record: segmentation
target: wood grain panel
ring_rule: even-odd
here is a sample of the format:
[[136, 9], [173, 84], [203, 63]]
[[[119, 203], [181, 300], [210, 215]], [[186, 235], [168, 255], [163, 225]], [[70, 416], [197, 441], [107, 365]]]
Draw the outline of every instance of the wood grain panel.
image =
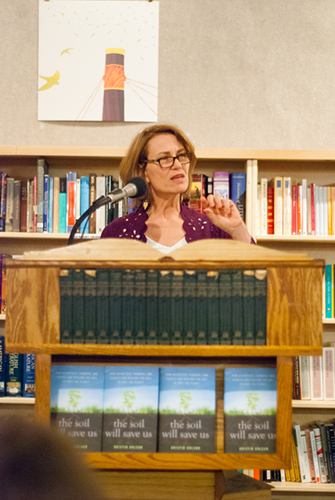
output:
[[276, 448], [277, 454], [286, 464], [287, 468], [290, 468], [291, 460], [291, 443], [292, 429], [291, 425], [292, 419], [292, 364], [293, 362], [292, 358], [286, 357], [278, 357], [277, 360], [277, 436], [277, 446]]
[[41, 421], [46, 423], [50, 422], [50, 392], [51, 370], [51, 356], [47, 354], [37, 354], [36, 357], [35, 373], [36, 377], [35, 396], [35, 405], [36, 417]]

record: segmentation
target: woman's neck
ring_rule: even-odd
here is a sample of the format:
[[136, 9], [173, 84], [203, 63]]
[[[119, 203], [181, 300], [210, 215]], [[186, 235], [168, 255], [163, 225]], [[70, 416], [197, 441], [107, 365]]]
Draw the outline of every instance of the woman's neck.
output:
[[155, 216], [160, 216], [165, 217], [174, 213], [180, 213], [180, 195], [178, 194], [177, 196], [166, 198], [158, 198], [154, 196], [152, 204], [149, 207], [147, 211], [148, 216], [155, 214]]

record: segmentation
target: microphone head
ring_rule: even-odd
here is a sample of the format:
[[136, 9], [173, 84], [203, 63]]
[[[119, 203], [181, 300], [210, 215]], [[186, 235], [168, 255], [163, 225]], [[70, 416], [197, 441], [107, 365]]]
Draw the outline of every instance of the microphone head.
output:
[[138, 198], [144, 196], [147, 191], [147, 187], [146, 183], [143, 178], [139, 177], [134, 177], [128, 181], [126, 185], [132, 184], [133, 185], [136, 187], [136, 193], [128, 197], [134, 198]]

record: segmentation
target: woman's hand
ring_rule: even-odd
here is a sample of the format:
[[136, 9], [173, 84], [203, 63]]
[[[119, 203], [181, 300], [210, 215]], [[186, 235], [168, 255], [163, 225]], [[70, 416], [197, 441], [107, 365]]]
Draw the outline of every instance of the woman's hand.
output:
[[251, 237], [244, 223], [236, 206], [232, 200], [222, 198], [220, 194], [216, 194], [215, 196], [211, 195], [207, 197], [201, 197], [201, 202], [204, 208], [204, 211], [212, 222], [221, 229], [231, 235], [233, 239], [249, 243], [251, 242]]

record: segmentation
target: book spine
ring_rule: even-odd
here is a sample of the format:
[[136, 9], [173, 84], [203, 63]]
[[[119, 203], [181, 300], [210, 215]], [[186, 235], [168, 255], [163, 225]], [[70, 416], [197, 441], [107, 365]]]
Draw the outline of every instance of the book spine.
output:
[[302, 206], [301, 210], [302, 212], [302, 230], [301, 234], [303, 235], [307, 235], [307, 212], [308, 214], [307, 207], [307, 181], [306, 179], [302, 179], [302, 185], [301, 183], [302, 189]]
[[76, 221], [76, 215], [75, 211], [76, 205], [76, 182], [77, 176], [76, 172], [67, 172], [66, 179], [66, 185], [67, 207], [66, 205], [67, 213], [67, 218], [66, 233], [70, 233]]
[[274, 180], [274, 235], [283, 235], [283, 192], [282, 181], [283, 183], [282, 177], [275, 177]]
[[291, 177], [284, 177], [283, 180], [283, 235], [291, 235], [292, 231], [292, 206], [291, 183]]
[[85, 316], [86, 314], [84, 300], [85, 302], [85, 274], [83, 269], [76, 269], [72, 271], [72, 311], [73, 332], [72, 343], [79, 343], [81, 344], [85, 343]]
[[66, 215], [67, 207], [66, 209], [67, 204], [66, 185], [66, 178], [60, 178], [60, 182], [59, 203], [59, 233], [66, 233]]
[[316, 483], [320, 483], [320, 475], [319, 464], [317, 455], [316, 442], [314, 430], [310, 429], [310, 439], [312, 452], [314, 469], [315, 473], [315, 481]]
[[[104, 206], [99, 208], [96, 212], [96, 234], [100, 235], [105, 226], [105, 218], [106, 206]], [[96, 179], [96, 197], [97, 199], [102, 196], [105, 196], [105, 176], [97, 176]]]
[[22, 397], [22, 379], [23, 371], [22, 373], [23, 365], [23, 354], [9, 353], [5, 355], [6, 357], [5, 365], [6, 369], [6, 396], [11, 397]]
[[316, 481], [315, 471], [312, 448], [310, 431], [307, 427], [304, 431], [306, 443], [306, 447], [307, 453], [308, 463], [310, 478], [310, 482], [315, 483]]
[[23, 397], [31, 398], [35, 398], [35, 370], [36, 354], [23, 354]]
[[245, 222], [246, 218], [246, 173], [231, 173], [229, 176], [230, 187], [229, 185], [230, 198], [235, 204], [238, 210], [243, 221]]
[[51, 177], [49, 177], [48, 190], [48, 208], [47, 227], [48, 233], [50, 233], [54, 232], [53, 229], [53, 220], [54, 200], [54, 179]]
[[110, 285], [109, 302], [109, 309], [110, 313], [109, 320], [110, 325], [109, 330], [110, 344], [121, 344], [122, 342], [121, 334], [122, 334], [122, 269], [110, 269], [109, 272]]
[[37, 176], [35, 176], [33, 180], [33, 232], [36, 233], [37, 231], [37, 211], [38, 199], [37, 195], [38, 189], [38, 183]]
[[311, 356], [310, 361], [310, 366], [311, 370], [310, 374], [311, 390], [311, 400], [323, 400], [323, 393], [322, 370], [322, 356]]
[[37, 232], [43, 232], [43, 218], [44, 196], [44, 175], [48, 173], [48, 165], [45, 159], [38, 159], [37, 162]]
[[[90, 206], [92, 205], [96, 198], [96, 174], [90, 174], [89, 177], [89, 202]], [[94, 212], [90, 215], [89, 220], [89, 233], [91, 234], [95, 234], [96, 232], [96, 213]]]
[[0, 232], [4, 232], [5, 230], [6, 207], [7, 185], [7, 175], [3, 172], [0, 171]]
[[122, 273], [122, 344], [134, 344], [134, 330], [135, 326], [134, 321], [134, 272], [131, 270], [124, 270]]
[[333, 303], [332, 299], [333, 279], [333, 266], [330, 264], [326, 264], [325, 269], [325, 289], [326, 311], [326, 318], [333, 318]]
[[44, 175], [43, 184], [43, 232], [48, 232], [48, 215], [49, 195], [49, 175], [46, 174]]
[[[173, 270], [171, 277], [171, 345], [179, 345], [183, 344], [183, 327], [184, 303], [183, 298], [184, 276], [184, 272], [181, 270]], [[205, 328], [201, 328], [201, 325], [197, 324], [197, 343], [202, 343], [206, 344], [207, 322]], [[197, 288], [197, 310], [203, 311], [203, 302], [198, 294], [198, 286]], [[204, 283], [201, 292], [205, 294], [205, 303], [206, 301], [206, 283]]]
[[310, 376], [309, 361], [310, 361], [308, 356], [300, 356], [299, 359], [300, 380], [301, 392], [301, 399], [304, 400], [310, 400]]
[[21, 187], [22, 181], [20, 180], [14, 180], [13, 206], [13, 231], [16, 232], [20, 232], [21, 220], [20, 221], [21, 213], [21, 206], [20, 208], [21, 200]]
[[134, 334], [134, 343], [139, 345], [145, 344], [146, 340], [146, 310], [145, 306], [146, 294], [146, 274], [147, 274], [145, 269], [134, 269], [134, 315], [136, 319], [135, 323]]
[[297, 220], [297, 210], [298, 192], [298, 188], [297, 184], [292, 184], [292, 189], [291, 187], [292, 195], [292, 235], [297, 235], [298, 233]]
[[96, 270], [90, 270], [86, 269], [84, 272], [84, 323], [85, 327], [84, 334], [84, 342], [88, 344], [95, 344], [97, 341], [97, 293], [96, 274]]
[[27, 232], [27, 228], [28, 224], [27, 225], [28, 211], [28, 196], [29, 180], [26, 179], [22, 181], [21, 188], [20, 212], [20, 231], [23, 232]]
[[315, 236], [316, 232], [315, 223], [315, 183], [311, 183], [311, 226], [311, 235]]
[[267, 234], [272, 235], [274, 234], [274, 188], [272, 187], [268, 187], [267, 192]]
[[332, 213], [331, 217], [332, 221], [332, 235], [335, 235], [335, 186], [331, 186], [331, 207]]
[[327, 476], [325, 467], [323, 450], [320, 430], [317, 426], [314, 429], [315, 442], [317, 457], [318, 461], [320, 478], [320, 482], [325, 483], [327, 482]]
[[[89, 176], [82, 176], [80, 179], [80, 216], [82, 216], [86, 211], [89, 207]], [[87, 219], [81, 223], [80, 228], [81, 233], [88, 234], [89, 230], [89, 224]]]
[[110, 341], [109, 305], [110, 281], [110, 274], [108, 269], [97, 269], [96, 271], [97, 291], [96, 289], [97, 299], [97, 344], [108, 344]]
[[71, 270], [65, 269], [60, 271], [59, 277], [60, 297], [60, 343], [72, 343], [73, 335], [73, 324], [72, 320], [73, 316], [73, 309], [72, 305], [73, 297], [73, 284], [72, 279], [73, 271]]
[[53, 180], [53, 232], [55, 233], [59, 233], [59, 204], [60, 184], [60, 178], [58, 177], [54, 177]]
[[[165, 345], [170, 345], [171, 341], [171, 277], [172, 273], [168, 271], [161, 270], [158, 275], [158, 344]], [[184, 315], [187, 315], [187, 311], [188, 310], [184, 309]], [[195, 335], [195, 331], [193, 331], [193, 335]]]
[[255, 282], [254, 287], [255, 301], [255, 345], [266, 345], [267, 325], [267, 275], [266, 271], [262, 270], [255, 270]]
[[[218, 345], [220, 342], [220, 325], [219, 320], [220, 316], [219, 309], [219, 273], [216, 271], [207, 271], [207, 320], [208, 324], [207, 341], [209, 345]], [[235, 333], [236, 342], [240, 342], [243, 343], [243, 324], [239, 325], [236, 320], [235, 324], [237, 329]], [[238, 299], [239, 303], [240, 311], [242, 315], [242, 275], [239, 276], [240, 282], [240, 287], [239, 291], [240, 295]], [[238, 320], [242, 321], [241, 316]], [[237, 277], [236, 282], [237, 284]]]
[[324, 398], [326, 400], [331, 400], [335, 399], [334, 375], [334, 347], [323, 347], [322, 351], [324, 352], [322, 356], [323, 360], [323, 368]]
[[242, 276], [242, 283], [243, 291], [242, 289], [243, 299], [243, 335], [244, 345], [255, 345], [255, 293], [254, 289], [255, 285], [255, 275], [254, 271], [248, 270], [244, 270]]
[[[4, 336], [0, 336], [0, 397], [4, 397], [5, 395], [5, 381], [6, 377], [5, 364], [5, 338]], [[1, 293], [0, 296], [1, 298]]]
[[206, 196], [206, 192], [207, 176], [204, 174], [192, 174], [192, 181], [190, 193], [189, 207], [199, 213], [203, 213], [203, 207], [201, 201], [201, 196]]
[[232, 279], [232, 275], [230, 270], [219, 270], [219, 303], [220, 325], [220, 345], [232, 345]]
[[219, 194], [221, 195], [223, 199], [229, 199], [230, 195], [229, 190], [229, 173], [225, 171], [216, 171], [214, 172], [213, 173], [213, 194]]
[[13, 225], [14, 203], [14, 178], [7, 177], [7, 185], [6, 206], [5, 231], [8, 232], [12, 232], [13, 230]]
[[260, 183], [260, 227], [261, 235], [267, 235], [268, 233], [268, 182], [267, 178], [261, 178]]
[[158, 343], [158, 270], [148, 270], [147, 275], [146, 309], [147, 326], [146, 333], [146, 343], [150, 345], [154, 345]]

